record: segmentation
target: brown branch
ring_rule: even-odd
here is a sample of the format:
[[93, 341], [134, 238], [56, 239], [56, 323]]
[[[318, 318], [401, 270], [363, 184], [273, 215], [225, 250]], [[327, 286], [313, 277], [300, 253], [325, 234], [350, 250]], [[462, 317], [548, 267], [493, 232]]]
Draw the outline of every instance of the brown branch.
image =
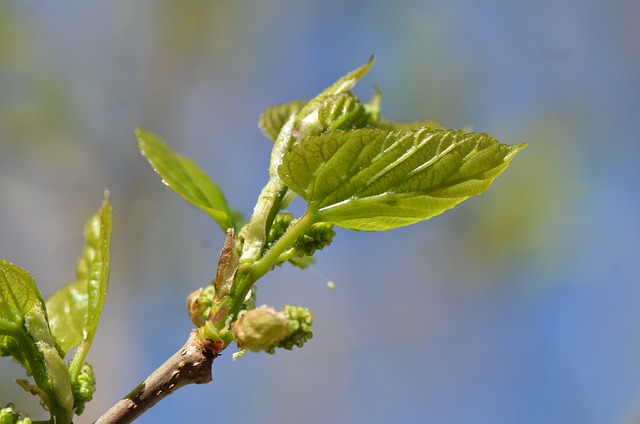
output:
[[123, 424], [130, 423], [139, 416], [158, 402], [179, 388], [189, 384], [203, 384], [212, 381], [211, 369], [213, 361], [217, 355], [210, 351], [203, 349], [197, 332], [194, 328], [191, 332], [185, 345], [124, 398], [112, 407], [93, 424]]

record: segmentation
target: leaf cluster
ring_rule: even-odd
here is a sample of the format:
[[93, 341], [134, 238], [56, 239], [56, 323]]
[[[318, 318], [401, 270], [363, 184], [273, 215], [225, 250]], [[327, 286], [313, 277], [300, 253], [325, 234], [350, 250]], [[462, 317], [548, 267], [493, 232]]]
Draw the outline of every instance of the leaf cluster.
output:
[[[238, 213], [229, 208], [221, 191], [194, 162], [170, 150], [158, 136], [140, 128], [136, 131], [141, 151], [164, 182], [186, 200], [210, 215], [227, 235], [213, 287], [198, 292], [197, 301], [188, 307], [194, 323], [201, 326], [201, 337], [225, 346], [237, 338], [229, 328], [244, 314], [251, 310], [244, 302], [259, 278], [274, 267], [287, 261], [302, 268], [309, 266], [315, 253], [331, 243], [335, 234], [334, 225], [349, 229], [369, 231], [389, 230], [431, 218], [472, 196], [484, 192], [524, 146], [505, 145], [485, 134], [443, 128], [435, 122], [395, 123], [381, 117], [382, 96], [378, 88], [370, 102], [364, 103], [350, 91], [372, 66], [373, 57], [366, 64], [342, 77], [311, 100], [298, 100], [269, 107], [261, 114], [258, 124], [263, 133], [274, 142], [269, 169], [269, 181], [263, 189], [249, 221], [237, 220]], [[285, 209], [295, 195], [307, 202], [307, 212], [298, 218]], [[305, 330], [311, 322], [296, 321]], [[297, 345], [296, 340], [286, 346]]]
[[[261, 191], [249, 221], [228, 205], [223, 192], [194, 161], [173, 151], [160, 137], [144, 129], [136, 128], [139, 149], [163, 182], [189, 203], [207, 213], [226, 235], [212, 283], [188, 295], [187, 310], [198, 331], [202, 348], [217, 354], [234, 342], [243, 350], [274, 352], [276, 348], [291, 349], [311, 339], [312, 314], [307, 308], [287, 305], [280, 313], [268, 307], [257, 307], [256, 282], [275, 267], [287, 262], [304, 269], [313, 261], [315, 253], [331, 244], [335, 235], [334, 226], [362, 231], [384, 231], [430, 219], [470, 197], [484, 192], [526, 145], [505, 145], [486, 134], [447, 129], [434, 122], [395, 123], [381, 117], [382, 96], [378, 88], [370, 102], [363, 102], [350, 91], [373, 65], [373, 57], [367, 63], [344, 76], [313, 98], [269, 107], [261, 115], [258, 126], [273, 143], [267, 183]], [[96, 332], [106, 295], [110, 260], [111, 206], [106, 193], [102, 206], [85, 224], [83, 250], [76, 267], [76, 279], [45, 301], [28, 271], [0, 258], [0, 356], [12, 356], [34, 380], [18, 379], [19, 386], [39, 397], [54, 423], [70, 423], [73, 416], [81, 414], [96, 389], [93, 371], [85, 359]], [[30, 423], [30, 419], [15, 411], [10, 403], [0, 410], [0, 423]], [[296, 217], [286, 209], [296, 195], [306, 201], [306, 213]]]
[[[69, 423], [74, 414], [82, 414], [86, 402], [92, 398], [95, 387], [91, 366], [84, 361], [95, 334], [106, 295], [110, 257], [109, 249], [111, 229], [111, 206], [106, 195], [99, 211], [87, 221], [84, 232], [85, 240], [83, 251], [77, 263], [75, 281], [56, 292], [45, 302], [34, 281], [27, 271], [5, 260], [0, 259], [0, 355], [11, 356], [24, 367], [28, 375], [33, 376], [34, 384], [24, 379], [17, 380], [18, 384], [26, 390], [40, 397], [42, 405], [50, 412], [52, 421], [58, 423]], [[64, 362], [65, 355], [77, 347], [68, 364]], [[0, 418], [7, 420], [11, 412], [8, 407], [2, 410], [5, 415]], [[14, 420], [19, 415], [13, 414]]]

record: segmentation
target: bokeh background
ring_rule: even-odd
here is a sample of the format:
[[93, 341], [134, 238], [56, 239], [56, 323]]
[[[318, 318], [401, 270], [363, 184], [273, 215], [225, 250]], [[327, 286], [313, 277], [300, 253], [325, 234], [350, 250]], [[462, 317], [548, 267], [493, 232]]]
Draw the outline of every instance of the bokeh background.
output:
[[[304, 349], [246, 356], [233, 363], [228, 352], [214, 363], [214, 383], [181, 389], [140, 418], [139, 423], [210, 422], [245, 423], [634, 423], [640, 416], [640, 234], [639, 227], [640, 3], [634, 0], [293, 1], [145, 0], [134, 1], [25, 0], [0, 2], [0, 256], [30, 270], [45, 296], [72, 279], [85, 219], [96, 210], [107, 187], [115, 207], [110, 292], [90, 359], [99, 381], [95, 399], [76, 423], [91, 423], [182, 345], [191, 326], [182, 301], [191, 290], [211, 282], [223, 236], [215, 224], [163, 186], [137, 151], [133, 131], [138, 124], [159, 134], [176, 150], [195, 159], [226, 192], [229, 203], [249, 214], [265, 180], [270, 143], [255, 126], [260, 112], [270, 104], [310, 97], [376, 53], [376, 65], [354, 91], [367, 100], [378, 83], [384, 94], [383, 115], [394, 120], [435, 119], [445, 126], [488, 132], [507, 144], [530, 143], [489, 191], [430, 221], [385, 233], [362, 233], [339, 230], [331, 248], [319, 253], [317, 265], [308, 272], [282, 266], [260, 283], [259, 301], [279, 308], [288, 303], [305, 305], [315, 313], [314, 338]], [[14, 401], [20, 409], [38, 411], [37, 401], [7, 379], [24, 376], [6, 357], [0, 363], [0, 403]]]

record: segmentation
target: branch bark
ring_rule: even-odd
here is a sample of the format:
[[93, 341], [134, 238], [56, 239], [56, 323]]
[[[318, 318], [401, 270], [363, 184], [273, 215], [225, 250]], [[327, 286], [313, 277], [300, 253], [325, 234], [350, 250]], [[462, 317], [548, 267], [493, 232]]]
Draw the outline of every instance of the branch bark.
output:
[[189, 384], [204, 384], [212, 381], [211, 367], [217, 355], [211, 351], [203, 349], [198, 334], [198, 330], [193, 329], [190, 334], [188, 340], [182, 348], [172, 356], [126, 396], [96, 420], [94, 424], [123, 424], [130, 423], [143, 413], [165, 397], [169, 395], [179, 388]]

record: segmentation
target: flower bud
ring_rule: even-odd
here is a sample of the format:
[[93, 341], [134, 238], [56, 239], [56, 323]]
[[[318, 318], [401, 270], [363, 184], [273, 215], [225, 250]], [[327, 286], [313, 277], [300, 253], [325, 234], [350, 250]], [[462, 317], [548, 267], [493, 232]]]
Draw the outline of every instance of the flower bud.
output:
[[247, 312], [238, 319], [232, 326], [238, 347], [250, 350], [254, 352], [264, 351], [271, 352], [278, 343], [289, 334], [289, 322], [286, 316], [282, 313], [267, 307], [260, 307]]

